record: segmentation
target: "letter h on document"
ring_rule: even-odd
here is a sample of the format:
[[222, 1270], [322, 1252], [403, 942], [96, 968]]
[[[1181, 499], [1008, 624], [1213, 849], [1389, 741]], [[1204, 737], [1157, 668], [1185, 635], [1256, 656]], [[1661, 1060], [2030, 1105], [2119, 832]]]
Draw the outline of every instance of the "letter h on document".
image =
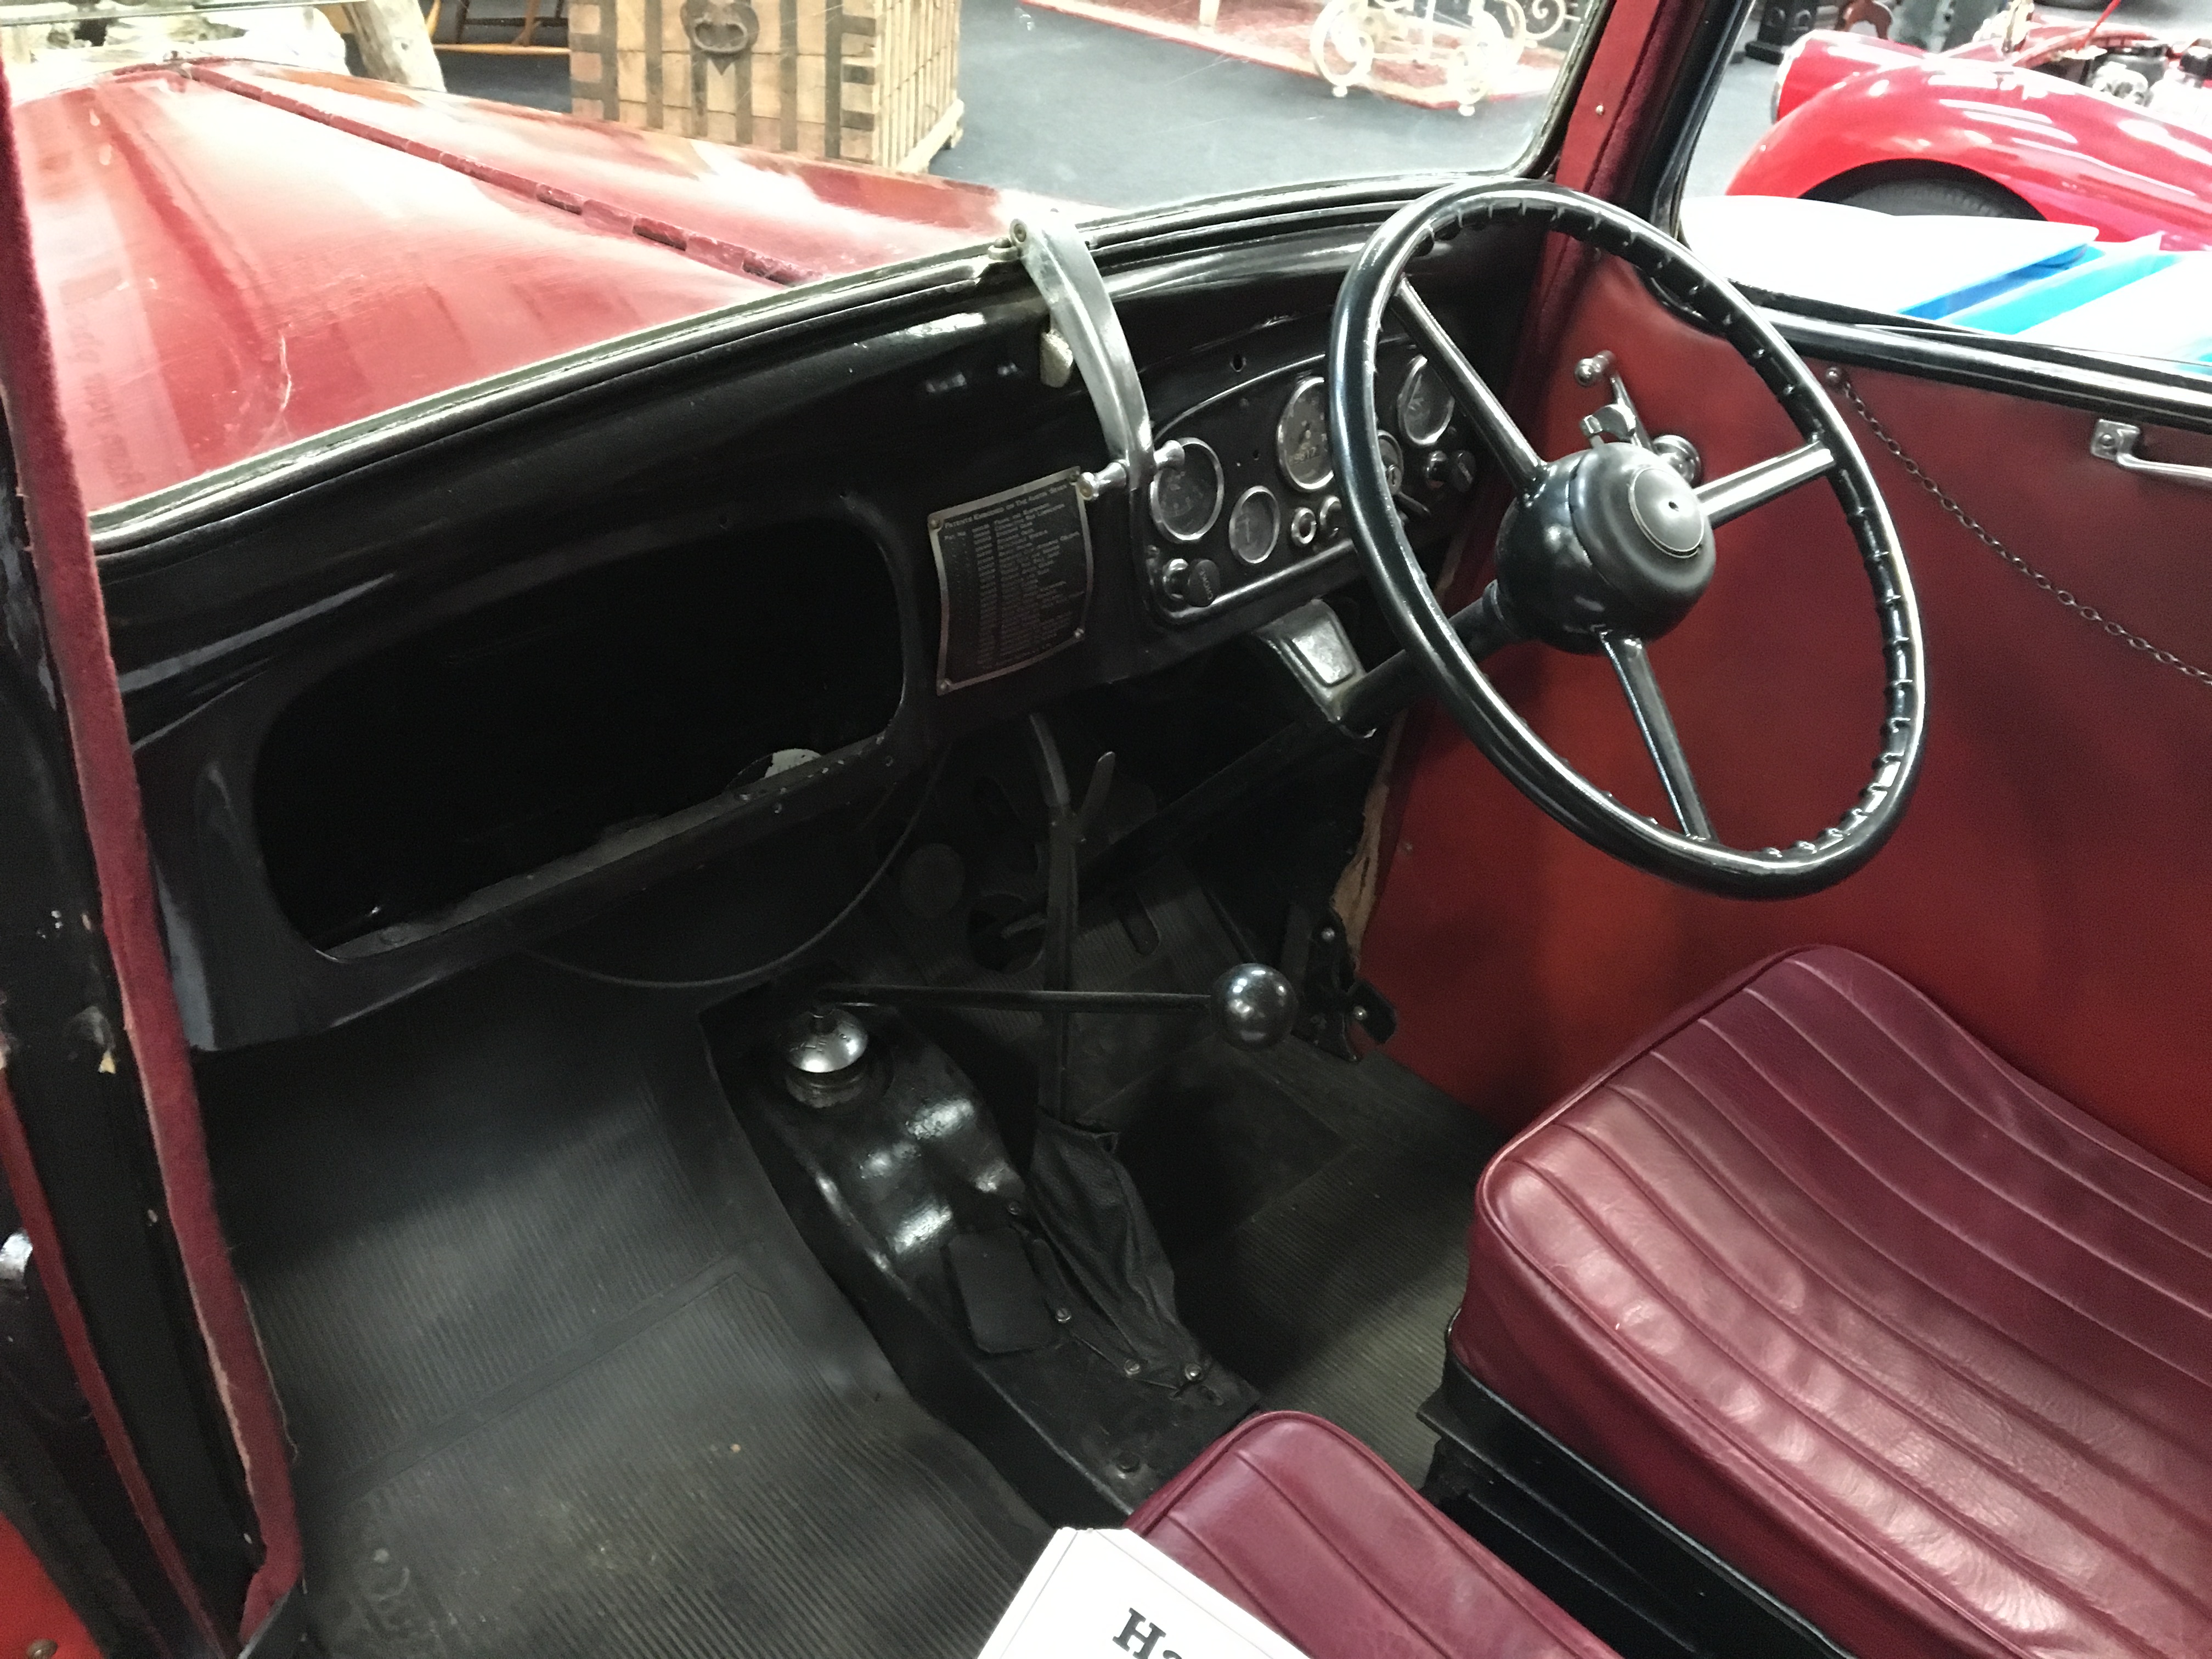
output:
[[[1164, 1629], [1146, 1619], [1138, 1609], [1131, 1608], [1127, 1620], [1121, 1632], [1115, 1639], [1115, 1645], [1139, 1659], [1154, 1659], [1154, 1649], [1164, 1639]], [[1182, 1656], [1171, 1650], [1163, 1650], [1158, 1659], [1182, 1659]]]

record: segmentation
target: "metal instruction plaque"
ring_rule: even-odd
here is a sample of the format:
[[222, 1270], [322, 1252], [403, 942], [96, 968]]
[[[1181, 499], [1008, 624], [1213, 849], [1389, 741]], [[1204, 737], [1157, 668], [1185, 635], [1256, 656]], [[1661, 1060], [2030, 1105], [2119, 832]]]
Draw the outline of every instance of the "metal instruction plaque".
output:
[[1080, 469], [1072, 468], [1027, 484], [933, 513], [927, 522], [941, 596], [938, 690], [941, 693], [1012, 672], [1077, 643], [1084, 637], [1092, 580], [1092, 556], [1087, 520], [1074, 484]]

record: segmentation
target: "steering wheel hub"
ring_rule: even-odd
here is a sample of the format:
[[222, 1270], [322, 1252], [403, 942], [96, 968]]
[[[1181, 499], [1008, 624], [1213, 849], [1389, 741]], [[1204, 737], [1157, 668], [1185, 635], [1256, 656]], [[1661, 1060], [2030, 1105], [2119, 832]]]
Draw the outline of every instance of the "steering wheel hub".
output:
[[1497, 550], [1499, 598], [1506, 613], [1524, 633], [1561, 649], [1595, 653], [1607, 632], [1656, 639], [1685, 617], [1712, 580], [1717, 562], [1711, 527], [1695, 492], [1672, 466], [1650, 450], [1628, 443], [1608, 443], [1553, 462], [1508, 511]]
[[[1418, 671], [1460, 729], [1537, 805], [1592, 845], [1659, 876], [1706, 891], [1749, 898], [1784, 898], [1820, 890], [1864, 865], [1898, 825], [1923, 754], [1927, 700], [1923, 641], [1909, 571], [1885, 503], [1865, 459], [1809, 369], [1756, 308], [1685, 247], [1621, 208], [1543, 181], [1472, 180], [1445, 185], [1402, 209], [1376, 232], [1345, 277], [1331, 325], [1328, 386], [1330, 438], [1347, 522], [1386, 618]], [[1816, 478], [1830, 485], [1869, 583], [1879, 632], [1884, 685], [1867, 785], [1831, 824], [1790, 845], [1735, 846], [1723, 838], [1709, 811], [1645, 647], [1686, 617], [1716, 574], [1714, 528]], [[1737, 353], [1769, 389], [1802, 441], [1794, 448], [1694, 485], [1643, 441], [1641, 421], [1583, 422], [1601, 443], [1553, 460], [1539, 453], [1407, 276], [1411, 263], [1470, 227], [1505, 221], [1568, 235], [1629, 264]], [[1383, 457], [1375, 381], [1385, 313], [1394, 313], [1449, 385], [1512, 492], [1498, 543], [1494, 580], [1474, 601], [1449, 617], [1405, 534]], [[1674, 826], [1625, 803], [1553, 750], [1482, 672], [1480, 658], [1522, 640], [1608, 659], [1655, 766]]]
[[1632, 515], [1650, 544], [1676, 558], [1694, 558], [1704, 550], [1711, 531], [1694, 493], [1670, 465], [1646, 465], [1635, 473], [1628, 492]]

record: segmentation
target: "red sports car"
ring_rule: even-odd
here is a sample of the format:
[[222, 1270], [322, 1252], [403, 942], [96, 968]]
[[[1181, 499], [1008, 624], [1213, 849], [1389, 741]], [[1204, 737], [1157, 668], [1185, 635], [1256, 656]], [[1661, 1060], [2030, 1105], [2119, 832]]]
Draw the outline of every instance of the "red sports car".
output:
[[1800, 40], [1777, 71], [1773, 125], [1745, 159], [1729, 185], [1729, 194], [1818, 198], [1889, 211], [2047, 218], [2093, 226], [2108, 240], [2160, 234], [2168, 250], [2212, 247], [2212, 94], [2203, 85], [2212, 44], [2169, 41], [2130, 27], [2094, 27], [2036, 17], [2012, 47], [1990, 38], [1940, 54], [1872, 37], [1819, 30]]

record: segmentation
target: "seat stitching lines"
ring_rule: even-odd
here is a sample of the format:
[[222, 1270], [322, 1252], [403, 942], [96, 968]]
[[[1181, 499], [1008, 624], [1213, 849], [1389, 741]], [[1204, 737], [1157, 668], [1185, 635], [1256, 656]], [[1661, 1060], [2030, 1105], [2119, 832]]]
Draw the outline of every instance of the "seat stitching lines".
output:
[[[1904, 1059], [1957, 1100], [1968, 1114], [2031, 1157], [2091, 1193], [2112, 1208], [2192, 1254], [2212, 1261], [2212, 1251], [2164, 1223], [2145, 1214], [2101, 1188], [2091, 1185], [2058, 1158], [2011, 1132], [2001, 1121], [1993, 1118], [1893, 1032], [1844, 988], [1808, 968], [1807, 972], [1877, 1032]], [[1974, 1042], [1973, 1053], [1989, 1068], [1993, 1078], [2016, 1096], [2039, 1109], [2042, 1104], [1990, 1053]], [[2109, 1155], [2113, 1150], [2052, 1114], [2052, 1121]], [[1757, 994], [1756, 1000], [1803, 1036], [1795, 1022], [1767, 997]], [[2202, 1196], [2177, 1185], [2180, 1195], [2198, 1200], [2212, 1217], [2212, 1204], [2203, 1204]], [[2090, 1254], [2104, 1256], [2069, 1234], [2062, 1234]], [[2130, 1160], [2130, 1166], [2148, 1175], [2159, 1172]], [[2168, 1176], [2167, 1185], [2177, 1184]]]
[[[1886, 1562], [1899, 1576], [1911, 1581], [1934, 1601], [2008, 1644], [2011, 1635], [1991, 1625], [1984, 1615], [1935, 1586], [1885, 1539], [1883, 1549], [1872, 1549], [1863, 1538], [1850, 1540]], [[1784, 1398], [1747, 1368], [1738, 1366], [1756, 1389], [1865, 1468], [1878, 1468], [1820, 1421]], [[1690, 1320], [1656, 1280], [1635, 1270], [1628, 1255], [1616, 1250], [1613, 1260], [1648, 1288], [1653, 1300], [1666, 1304], [1717, 1351], [1725, 1354], [1696, 1322]], [[1529, 1167], [1594, 1233], [1608, 1237], [1571, 1190], [1540, 1167]], [[1704, 1408], [1704, 1403], [1662, 1380], [1662, 1386], [1692, 1413], [1718, 1430], [1731, 1443], [1738, 1443], [1729, 1425]], [[1784, 1466], [1763, 1462], [1762, 1467], [1816, 1514], [1824, 1514], [1828, 1505], [1817, 1498]], [[1960, 1516], [1959, 1530], [1981, 1538], [1994, 1556], [2025, 1566], [2004, 1540], [1984, 1534], [1978, 1525]], [[2076, 1608], [2087, 1621], [2101, 1625], [2131, 1644], [2134, 1635], [2096, 1609]], [[1936, 1502], [1929, 1506], [1940, 1511], [1948, 1506]], [[1571, 1298], [1572, 1291], [1553, 1282]], [[2022, 1577], [2034, 1577], [2022, 1570]]]
[[[1975, 1186], [2049, 1234], [2203, 1319], [2212, 1319], [2212, 1310], [2065, 1230], [2034, 1211], [1924, 1132], [1910, 1119], [1892, 1109], [1880, 1093], [1869, 1087], [1787, 1012], [1753, 988], [1749, 997], [1773, 1015], [1881, 1114]], [[1892, 1045], [1919, 1073], [1972, 1109], [1959, 1091], [1913, 1053], [1889, 1037]], [[1887, 1038], [1878, 1021], [1855, 1009], [1865, 1022]], [[2162, 1236], [2172, 1237], [2167, 1229], [2156, 1228]]]
[[[1407, 1627], [1443, 1659], [1454, 1659], [1451, 1650], [1413, 1621], [1392, 1596], [1344, 1552], [1296, 1499], [1261, 1466], [1248, 1462], [1246, 1467], [1268, 1487], [1328, 1552], [1335, 1556], [1379, 1601], [1405, 1619]], [[1496, 1583], [1485, 1574], [1486, 1582]]]
[[[1603, 1346], [1625, 1364], [1644, 1376], [1655, 1392], [1673, 1400], [1689, 1414], [1710, 1420], [1694, 1401], [1636, 1352], [1612, 1341], [1611, 1328], [1600, 1322], [1571, 1287], [1558, 1279], [1547, 1261], [1539, 1258], [1510, 1231], [1507, 1218], [1491, 1216], [1492, 1234], [1528, 1275], [1545, 1283], [1565, 1304], [1570, 1319], [1577, 1320], [1587, 1334], [1586, 1346]], [[1897, 1571], [1886, 1557], [1863, 1540], [1846, 1536], [1839, 1541], [1842, 1551], [1870, 1559], [1878, 1568]], [[2000, 1635], [1974, 1613], [1944, 1603], [1922, 1588], [1931, 1605], [1940, 1605], [1968, 1625], [1977, 1626], [1993, 1638]], [[1557, 1192], [1559, 1186], [1532, 1163], [1524, 1161], [1520, 1166]], [[1780, 1483], [1787, 1488], [1791, 1484], [1783, 1476]]]
[[[1824, 1208], [1824, 1212], [1841, 1230], [1880, 1260], [1887, 1262], [1935, 1299], [1942, 1302], [2009, 1348], [2030, 1358], [2036, 1358], [2025, 1345], [1992, 1322], [1986, 1316], [1960, 1303], [1943, 1291], [1911, 1264], [1880, 1245], [1875, 1239], [1834, 1211]], [[2085, 1379], [2071, 1379], [2090, 1396], [2104, 1402], [2120, 1416], [2131, 1422], [2147, 1434], [2170, 1443], [2177, 1443], [2173, 1436], [2161, 1426], [2152, 1422], [2134, 1407], [2115, 1397]], [[1773, 1160], [1716, 1103], [1686, 1076], [1672, 1060], [1655, 1053], [1654, 1056], [1700, 1096], [1740, 1135], [1774, 1168]], [[1759, 1073], [1781, 1098], [1802, 1113], [1802, 1107], [1762, 1073]], [[1755, 1073], [1759, 1069], [1739, 1049], [1734, 1049]], [[1927, 1213], [1906, 1200], [1908, 1205], [1926, 1218]], [[1716, 1032], [1726, 1042], [1724, 1035]]]
[[[1991, 1454], [1973, 1446], [1950, 1430], [1917, 1412], [1891, 1389], [1856, 1371], [1833, 1350], [1796, 1326], [1704, 1244], [1666, 1208], [1659, 1193], [1634, 1172], [1601, 1141], [1576, 1125], [1573, 1132], [1650, 1201], [1652, 1207], [1713, 1270], [1793, 1336], [1826, 1358], [1842, 1371], [1990, 1474], [2012, 1483], [2015, 1488], [2078, 1528], [2081, 1533], [2104, 1544], [2116, 1559], [2132, 1564], [2145, 1577], [2163, 1584], [2178, 1601], [2212, 1618], [2212, 1606], [2192, 1588], [2170, 1577], [2167, 1571], [2050, 1490], [2028, 1481], [2019, 1471], [2002, 1467]], [[1933, 1507], [1948, 1507], [1946, 1502], [1892, 1462], [1880, 1462], [1874, 1448], [1866, 1447], [1864, 1454], [1905, 1487], [1922, 1493]], [[1707, 1339], [1749, 1375], [1762, 1376], [1753, 1362], [1714, 1335]], [[1936, 1357], [1877, 1315], [1875, 1320], [1933, 1360]], [[1771, 1390], [1802, 1415], [1810, 1410], [1789, 1400], [1778, 1383]], [[2204, 1527], [2177, 1511], [2186, 1529], [2204, 1536]], [[1686, 1313], [1681, 1316], [1703, 1334], [1711, 1328]], [[1864, 1446], [1864, 1443], [1844, 1436], [1839, 1428], [1835, 1437], [1848, 1444]], [[2122, 1474], [2118, 1484], [2137, 1487], [2135, 1478]]]
[[[1844, 1221], [1833, 1211], [1822, 1206], [1822, 1213], [1875, 1258], [1888, 1264], [1920, 1289], [2006, 1347], [2032, 1360], [2041, 1358], [2013, 1335], [1991, 1322], [1985, 1316], [1951, 1297], [1904, 1261], [1881, 1248], [1872, 1238]], [[2203, 1453], [2179, 1439], [2167, 1430], [2139, 1414], [2135, 1409], [2085, 1380], [2068, 1378], [2087, 1396], [2109, 1407], [2115, 1413], [2136, 1425], [2147, 1435], [2202, 1462], [2206, 1461]], [[1784, 1182], [1802, 1191], [1774, 1159], [1735, 1123], [1670, 1058], [1655, 1052], [1651, 1057], [1665, 1066], [1716, 1110], [1746, 1146]], [[1899, 1336], [1922, 1346], [1911, 1333], [1856, 1298], [1840, 1284], [1822, 1275], [1824, 1281]], [[1681, 1146], [1686, 1155], [1720, 1179], [1687, 1145], [1660, 1122], [1647, 1103], [1625, 1091], [1655, 1127]], [[1970, 1375], [1923, 1346], [1933, 1360], [1949, 1368], [1964, 1381], [1986, 1393], [1990, 1391]], [[2066, 1437], [2063, 1431], [2022, 1404], [2021, 1411], [2061, 1438]], [[1745, 1212], [1781, 1243], [1781, 1236], [1763, 1219], [1747, 1208]]]
[[[1265, 1605], [1266, 1598], [1260, 1595], [1243, 1575], [1237, 1572], [1211, 1541], [1188, 1523], [1171, 1513], [1164, 1520], [1175, 1525], [1183, 1536], [1204, 1553], [1225, 1579], [1240, 1589], [1255, 1607]], [[1263, 1621], [1273, 1628], [1276, 1621], [1267, 1620]]]
[[[2034, 1424], [2121, 1480], [2141, 1485], [2142, 1490], [2172, 1506], [2164, 1495], [2029, 1405], [1997, 1392], [1954, 1361], [1928, 1345], [1915, 1334], [1860, 1297], [1839, 1280], [1814, 1267], [1809, 1259], [1797, 1254], [1780, 1231], [1740, 1196], [1741, 1187], [1728, 1179], [1662, 1121], [1643, 1099], [1623, 1091], [1656, 1130], [1674, 1143], [1684, 1156], [1736, 1200], [1742, 1213], [1836, 1294], [1968, 1387]], [[2040, 1361], [2033, 1351], [1892, 1257], [1838, 1220], [1836, 1224], [1879, 1260], [1888, 1263], [1932, 1297], [2003, 1346], [2030, 1359]], [[2087, 1396], [2105, 1405], [2166, 1447], [2201, 1464], [2207, 1461], [2203, 1454], [2100, 1390], [2078, 1380], [2068, 1379]], [[1796, 1185], [1762, 1149], [1731, 1124], [1747, 1148], [1785, 1182]], [[1663, 1056], [1654, 1054], [1694, 1091], [1698, 1086]], [[2173, 1513], [2200, 1528], [2204, 1522], [2178, 1508]]]
[[[2154, 1177], [2195, 1203], [2212, 1208], [2212, 1191], [2104, 1125], [2102, 1121], [2077, 1106], [2074, 1109], [2118, 1139], [2118, 1146], [2056, 1114], [2052, 1116], [2070, 1133], [2081, 1137], [2145, 1176]], [[1935, 1017], [1960, 1035], [1980, 1064], [1999, 1080], [2039, 1108], [2045, 1106], [2014, 1069], [1944, 1011], [1929, 1004]], [[1835, 994], [1869, 1023], [1881, 1024], [1875, 1015], [1844, 985], [1810, 964], [1794, 958], [1785, 965], [1798, 968]]]
[[[2195, 1388], [2202, 1388], [2202, 1382], [2173, 1361], [2145, 1346], [2142, 1343], [2036, 1282], [2014, 1265], [1991, 1255], [1949, 1225], [1893, 1183], [1881, 1171], [1831, 1135], [1826, 1135], [1827, 1143], [1860, 1168], [1915, 1214], [1960, 1239], [1960, 1243], [2029, 1289], [2078, 1315], [2087, 1322], [2107, 1333], [2113, 1340], [2142, 1353], [2154, 1362], [2176, 1372]], [[1784, 1086], [1771, 1073], [1758, 1065], [1745, 1050], [1717, 1025], [1707, 1027], [1770, 1086], [1776, 1095], [1808, 1122], [1820, 1127], [1820, 1120], [1806, 1108], [1804, 1102]], [[1887, 1259], [1897, 1260], [1887, 1251], [1881, 1251], [1857, 1227], [1841, 1223], [1846, 1229]], [[1932, 1293], [1947, 1301], [1950, 1299], [1918, 1273], [1911, 1275]], [[1839, 1067], [1837, 1073], [1863, 1095], [1867, 1091]], [[1707, 1103], [1732, 1123], [1736, 1121], [1715, 1100]], [[1903, 1270], [1912, 1272], [1901, 1262], [1897, 1263]], [[2139, 1415], [2130, 1411], [2130, 1414], [2142, 1421]]]

